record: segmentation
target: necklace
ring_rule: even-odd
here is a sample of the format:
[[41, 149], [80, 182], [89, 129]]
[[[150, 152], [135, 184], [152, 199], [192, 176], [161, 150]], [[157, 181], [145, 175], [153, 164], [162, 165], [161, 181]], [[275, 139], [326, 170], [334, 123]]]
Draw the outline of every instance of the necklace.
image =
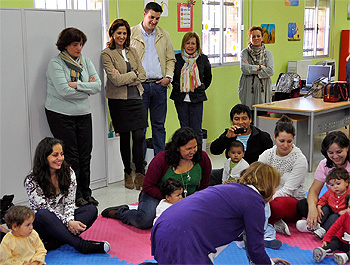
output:
[[[191, 180], [191, 176], [190, 176], [189, 172], [191, 168], [191, 162], [192, 162], [190, 159], [188, 166], [188, 171], [184, 173], [181, 173], [181, 179], [184, 189], [184, 197], [186, 197], [188, 192], [188, 184]], [[187, 177], [186, 179], [186, 175], [187, 173]]]

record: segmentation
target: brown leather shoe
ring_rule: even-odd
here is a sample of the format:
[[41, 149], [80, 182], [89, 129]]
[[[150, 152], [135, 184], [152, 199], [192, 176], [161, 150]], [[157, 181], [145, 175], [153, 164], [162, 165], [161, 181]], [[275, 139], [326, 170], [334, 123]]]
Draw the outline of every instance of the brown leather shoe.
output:
[[142, 188], [145, 176], [146, 175], [144, 175], [141, 173], [136, 173], [136, 176], [134, 181], [135, 187], [138, 191], [139, 190]]
[[129, 189], [134, 189], [134, 185], [133, 181], [132, 176], [131, 174], [127, 174], [125, 171], [124, 173], [125, 187]]

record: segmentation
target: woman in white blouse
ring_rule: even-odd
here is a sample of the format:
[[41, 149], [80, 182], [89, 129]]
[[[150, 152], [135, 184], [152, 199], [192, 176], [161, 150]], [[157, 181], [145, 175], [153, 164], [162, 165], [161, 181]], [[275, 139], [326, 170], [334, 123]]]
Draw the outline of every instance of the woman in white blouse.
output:
[[307, 160], [306, 158], [299, 148], [294, 145], [295, 129], [291, 119], [284, 115], [277, 121], [274, 133], [275, 146], [263, 152], [259, 157], [259, 161], [274, 167], [281, 175], [281, 183], [277, 188], [272, 201], [270, 202], [271, 210], [271, 216], [269, 219], [269, 223], [273, 224], [277, 232], [279, 232], [290, 235], [290, 232], [288, 226], [284, 221], [289, 222], [296, 222], [300, 217], [297, 212], [297, 202], [306, 197], [304, 184], [307, 171]]

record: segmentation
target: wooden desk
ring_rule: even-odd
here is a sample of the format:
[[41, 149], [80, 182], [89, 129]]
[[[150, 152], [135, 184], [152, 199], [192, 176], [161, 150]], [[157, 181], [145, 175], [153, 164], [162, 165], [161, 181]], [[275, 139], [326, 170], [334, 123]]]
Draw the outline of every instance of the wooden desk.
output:
[[289, 114], [296, 114], [308, 116], [308, 133], [310, 141], [309, 166], [309, 172], [312, 172], [313, 160], [313, 154], [314, 134], [316, 134], [338, 129], [350, 124], [350, 101], [339, 102], [335, 103], [329, 103], [325, 102], [321, 99], [309, 97], [307, 98], [302, 97], [298, 98], [295, 98], [262, 104], [253, 105], [254, 111], [254, 123], [256, 126], [257, 120], [257, 111], [264, 111]]

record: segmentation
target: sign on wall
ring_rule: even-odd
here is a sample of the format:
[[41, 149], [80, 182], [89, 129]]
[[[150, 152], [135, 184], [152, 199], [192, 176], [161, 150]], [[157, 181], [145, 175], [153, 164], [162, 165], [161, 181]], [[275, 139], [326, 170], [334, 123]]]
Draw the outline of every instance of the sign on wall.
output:
[[178, 3], [178, 30], [179, 32], [192, 31], [193, 29], [193, 8], [191, 5], [190, 7], [188, 3]]

